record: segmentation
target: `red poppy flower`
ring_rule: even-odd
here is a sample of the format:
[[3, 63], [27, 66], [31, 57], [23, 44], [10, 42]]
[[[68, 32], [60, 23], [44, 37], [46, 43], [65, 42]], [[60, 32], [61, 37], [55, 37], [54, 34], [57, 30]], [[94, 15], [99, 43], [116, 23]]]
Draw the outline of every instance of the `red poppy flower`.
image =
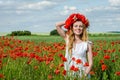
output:
[[53, 78], [51, 74], [49, 74], [48, 77], [49, 80]]
[[36, 57], [35, 56], [35, 53], [30, 53], [29, 57], [32, 58]]
[[83, 62], [79, 59], [77, 59], [76, 62], [78, 64], [82, 63]]
[[57, 68], [55, 71], [55, 74], [59, 74], [60, 72], [59, 68], [58, 70]]
[[105, 59], [110, 59], [110, 56], [109, 55], [105, 55], [104, 58]]
[[0, 60], [0, 66], [2, 64], [2, 60]]
[[89, 66], [89, 63], [87, 61], [84, 65], [85, 67]]
[[94, 52], [92, 53], [94, 58], [96, 56], [98, 55], [98, 52]]
[[70, 67], [70, 70], [76, 71], [75, 72], [79, 70], [79, 68], [78, 68], [73, 65]]
[[68, 60], [64, 57], [65, 56], [61, 57], [63, 62], [66, 62]]
[[120, 76], [120, 71], [114, 73], [118, 76]]
[[94, 71], [90, 71], [89, 73], [90, 75], [94, 75], [96, 73]]
[[4, 75], [0, 73], [0, 78], [4, 78]]
[[61, 67], [64, 67], [64, 64], [62, 63], [58, 65]]
[[75, 72], [79, 70], [79, 68], [75, 67], [74, 70]]
[[62, 74], [65, 75], [66, 75], [66, 70], [63, 70]]
[[50, 62], [51, 61], [46, 61], [46, 65], [48, 65]]
[[61, 54], [58, 54], [59, 57], [63, 57], [63, 54], [59, 53]]
[[75, 57], [72, 57], [72, 60], [75, 61]]
[[107, 65], [103, 64], [102, 63], [101, 69], [102, 67], [102, 71], [105, 71], [107, 69]]
[[115, 60], [112, 60], [112, 62], [115, 62]]
[[104, 60], [100, 60], [100, 63], [103, 64], [104, 64]]
[[74, 70], [75, 66], [73, 64], [70, 68], [70, 70]]

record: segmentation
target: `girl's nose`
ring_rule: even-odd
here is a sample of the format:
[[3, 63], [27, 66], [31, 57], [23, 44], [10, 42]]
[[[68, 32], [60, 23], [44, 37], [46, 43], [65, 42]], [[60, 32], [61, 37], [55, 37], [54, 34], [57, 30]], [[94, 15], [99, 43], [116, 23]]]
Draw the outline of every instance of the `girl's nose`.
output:
[[79, 26], [79, 29], [83, 29], [83, 27], [81, 26]]

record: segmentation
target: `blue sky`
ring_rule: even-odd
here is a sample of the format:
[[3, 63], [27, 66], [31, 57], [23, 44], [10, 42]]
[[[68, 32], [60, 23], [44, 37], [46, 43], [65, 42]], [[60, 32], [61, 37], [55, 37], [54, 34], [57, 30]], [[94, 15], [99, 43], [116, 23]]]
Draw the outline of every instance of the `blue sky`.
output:
[[81, 13], [85, 15], [89, 20], [90, 21], [89, 32], [99, 32], [116, 31], [120, 31], [120, 0], [0, 0], [0, 32], [9, 32], [17, 30], [28, 30], [32, 32], [36, 32], [43, 33], [49, 32], [54, 29], [55, 29], [55, 23], [59, 21], [63, 21], [72, 13]]

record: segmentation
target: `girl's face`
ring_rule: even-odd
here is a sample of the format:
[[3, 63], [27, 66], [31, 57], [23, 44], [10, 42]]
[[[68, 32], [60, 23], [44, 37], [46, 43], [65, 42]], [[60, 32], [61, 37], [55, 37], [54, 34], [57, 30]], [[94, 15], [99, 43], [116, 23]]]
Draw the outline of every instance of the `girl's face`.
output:
[[81, 35], [83, 31], [83, 27], [84, 29], [83, 24], [81, 21], [76, 21], [73, 25], [73, 33], [76, 35]]

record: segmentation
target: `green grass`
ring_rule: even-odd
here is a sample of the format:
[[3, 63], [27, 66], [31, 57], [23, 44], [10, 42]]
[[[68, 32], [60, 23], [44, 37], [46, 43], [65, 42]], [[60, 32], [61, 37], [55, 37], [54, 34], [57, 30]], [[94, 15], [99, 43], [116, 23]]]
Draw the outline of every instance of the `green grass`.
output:
[[15, 36], [16, 39], [24, 40], [28, 40], [36, 42], [56, 42], [65, 41], [59, 36], [50, 36], [47, 35], [43, 36]]
[[[0, 59], [2, 63], [1, 62], [2, 66], [0, 65], [1, 70], [0, 73], [1, 75], [2, 73], [5, 77], [4, 76], [3, 80], [49, 80], [51, 79], [48, 79], [48, 75], [50, 74], [54, 77], [53, 78], [52, 80], [70, 80], [69, 77], [66, 79], [62, 75], [61, 73], [57, 75], [57, 74], [54, 73], [57, 68], [62, 72], [63, 68], [64, 67], [58, 68], [58, 65], [62, 63], [62, 61], [58, 54], [64, 54], [66, 50], [62, 49], [60, 51], [60, 47], [63, 46], [65, 44], [61, 43], [61, 46], [59, 44], [60, 41], [61, 42], [65, 41], [59, 36], [53, 36], [43, 35], [39, 36], [17, 36], [13, 37], [16, 39], [3, 38], [0, 38], [0, 44], [1, 42], [0, 48], [2, 49], [0, 49], [2, 53], [7, 55], [6, 57], [4, 54], [4, 58]], [[116, 37], [112, 36], [113, 37], [89, 37], [89, 41], [90, 40], [94, 42], [93, 48], [93, 52], [97, 52], [97, 54], [94, 58], [94, 61], [93, 70], [95, 73], [96, 74], [92, 75], [91, 80], [120, 80], [119, 76], [115, 75], [115, 72], [119, 72], [120, 57], [116, 58], [118, 57], [116, 56], [120, 56], [120, 50], [119, 46], [118, 41], [120, 41], [120, 37]], [[101, 67], [100, 60], [102, 60], [104, 59], [104, 63], [108, 66], [108, 69], [104, 71], [101, 70]], [[104, 57], [106, 53], [105, 54], [104, 50], [110, 51], [114, 51], [113, 52], [109, 52], [106, 54], [110, 56], [110, 59], [106, 59], [105, 61]], [[34, 54], [37, 56], [35, 57], [40, 56], [40, 58], [46, 59], [44, 61], [40, 62], [32, 55]], [[48, 59], [49, 58], [53, 58], [53, 62], [52, 60], [49, 64], [45, 64]], [[29, 40], [34, 42], [33, 44], [32, 42], [25, 42]], [[110, 43], [113, 41], [114, 43], [114, 45]], [[54, 46], [54, 44], [55, 44], [59, 45], [59, 46]], [[33, 67], [37, 66], [38, 68], [36, 69]], [[115, 60], [115, 62], [110, 62], [113, 60]], [[54, 42], [52, 43], [48, 44], [49, 42]], [[25, 56], [26, 53], [29, 56]], [[45, 43], [40, 43], [38, 42], [43, 42]], [[39, 43], [39, 44], [34, 44], [34, 43]], [[25, 40], [23, 41], [18, 41], [21, 40]], [[54, 51], [58, 51], [54, 53]], [[2, 78], [0, 78], [0, 80], [2, 80]], [[56, 42], [58, 42], [58, 43], [53, 43]], [[18, 40], [14, 40], [17, 39], [18, 39]], [[23, 56], [24, 53], [24, 58]], [[27, 63], [30, 62], [29, 64]], [[70, 79], [73, 80], [75, 79]], [[31, 57], [30, 55], [31, 53]]]
[[[58, 42], [65, 41], [61, 38], [63, 37], [57, 36], [52, 36], [46, 35], [43, 35], [39, 36], [15, 36], [16, 39], [24, 40], [28, 40], [36, 42], [45, 42], [43, 41], [48, 42]], [[120, 37], [116, 36], [118, 37], [112, 37], [114, 36], [110, 37], [89, 37], [90, 42], [91, 41], [102, 40], [120, 40]]]

